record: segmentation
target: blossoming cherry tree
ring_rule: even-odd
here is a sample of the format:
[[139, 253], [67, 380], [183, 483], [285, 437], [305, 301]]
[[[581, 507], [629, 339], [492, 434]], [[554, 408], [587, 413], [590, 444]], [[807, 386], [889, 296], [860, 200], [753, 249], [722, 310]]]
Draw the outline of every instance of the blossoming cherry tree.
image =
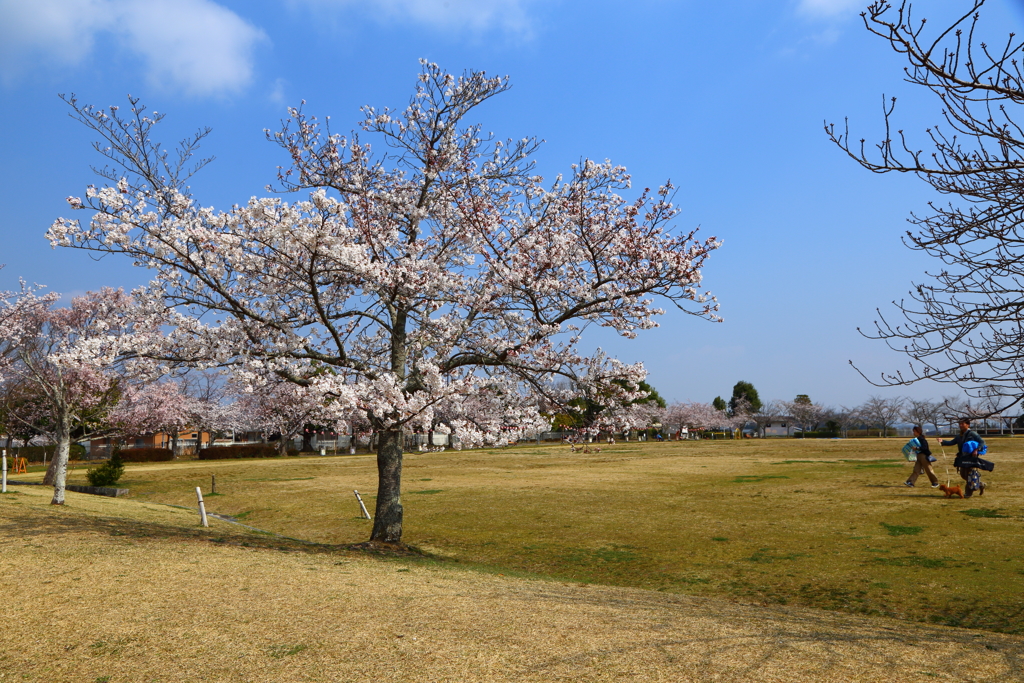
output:
[[371, 541], [399, 542], [402, 534], [401, 475], [403, 430], [447, 398], [471, 395], [489, 385], [514, 386], [529, 406], [561, 377], [577, 383], [610, 385], [614, 378], [636, 387], [644, 369], [579, 351], [580, 334], [589, 324], [608, 327], [627, 337], [656, 326], [657, 299], [699, 317], [717, 320], [715, 299], [698, 290], [701, 266], [719, 242], [671, 229], [677, 214], [670, 184], [623, 198], [632, 181], [623, 166], [584, 160], [548, 184], [533, 172], [536, 140], [500, 141], [465, 119], [474, 109], [510, 88], [508, 80], [473, 71], [456, 76], [424, 62], [413, 96], [404, 110], [363, 108], [362, 134], [383, 144], [373, 147], [357, 133], [346, 138], [297, 107], [270, 140], [284, 148], [292, 163], [278, 172], [280, 190], [306, 193], [292, 204], [277, 196], [253, 198], [224, 212], [199, 204], [186, 185], [197, 146], [208, 131], [201, 131], [171, 155], [153, 139], [152, 128], [160, 119], [133, 100], [130, 113], [96, 109], [68, 100], [80, 120], [103, 138], [96, 148], [115, 164], [102, 171], [110, 184], [69, 200], [72, 207], [93, 212], [87, 225], [61, 217], [48, 231], [52, 244], [125, 255], [156, 272], [147, 294], [173, 310], [175, 328], [162, 348], [140, 349], [143, 353], [201, 364], [235, 364], [256, 379], [271, 372], [316, 391], [341, 414], [358, 408], [378, 434], [378, 493]]

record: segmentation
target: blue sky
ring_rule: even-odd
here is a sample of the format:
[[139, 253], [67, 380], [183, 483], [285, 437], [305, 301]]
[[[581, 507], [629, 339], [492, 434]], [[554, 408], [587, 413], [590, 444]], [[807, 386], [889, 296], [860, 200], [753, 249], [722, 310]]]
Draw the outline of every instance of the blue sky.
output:
[[[20, 276], [66, 294], [109, 286], [133, 287], [149, 279], [146, 271], [112, 258], [97, 262], [82, 251], [52, 250], [42, 235], [57, 216], [70, 214], [64, 200], [95, 180], [89, 167], [100, 162], [85, 128], [71, 120], [57, 93], [75, 93], [83, 103], [125, 105], [129, 93], [166, 116], [161, 138], [169, 144], [206, 125], [214, 128], [202, 151], [218, 157], [192, 185], [202, 204], [226, 208], [260, 193], [286, 158], [262, 135], [304, 98], [308, 112], [329, 116], [338, 131], [355, 127], [361, 105], [402, 107], [412, 90], [421, 56], [453, 71], [476, 69], [512, 77], [513, 89], [479, 109], [479, 122], [502, 138], [533, 136], [546, 140], [537, 157], [539, 172], [550, 178], [584, 156], [627, 165], [638, 189], [671, 179], [679, 189], [680, 230], [694, 226], [725, 241], [706, 267], [704, 285], [719, 297], [725, 322], [714, 324], [672, 312], [660, 319], [661, 327], [628, 342], [598, 331], [587, 339], [626, 361], [645, 361], [653, 384], [667, 399], [709, 401], [740, 380], [753, 382], [763, 398], [791, 399], [800, 392], [823, 404], [855, 406], [872, 394], [932, 397], [955, 393], [955, 387], [932, 385], [876, 390], [846, 363], [851, 359], [871, 375], [903, 366], [904, 357], [858, 335], [856, 327], [867, 327], [934, 264], [900, 244], [908, 215], [934, 197], [916, 178], [868, 174], [828, 142], [821, 124], [849, 117], [855, 137], [881, 138], [881, 95], [899, 97], [897, 120], [917, 141], [940, 116], [936, 102], [901, 81], [901, 60], [860, 25], [862, 2], [843, 0], [734, 0], [712, 3], [684, 0], [361, 0], [0, 0], [0, 158], [0, 264], [0, 289], [13, 288]], [[994, 43], [1024, 26], [1021, 2], [990, 0], [983, 13], [984, 36]], [[936, 27], [968, 4], [963, 0], [917, 2]]]

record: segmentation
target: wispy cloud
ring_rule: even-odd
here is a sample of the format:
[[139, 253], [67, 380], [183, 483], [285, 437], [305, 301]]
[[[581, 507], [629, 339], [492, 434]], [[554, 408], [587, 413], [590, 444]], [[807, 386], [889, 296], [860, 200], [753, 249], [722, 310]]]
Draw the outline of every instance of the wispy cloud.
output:
[[83, 63], [92, 53], [96, 44], [108, 41], [140, 58], [146, 78], [155, 85], [197, 96], [207, 96], [235, 92], [245, 87], [252, 79], [254, 48], [266, 35], [227, 8], [208, 0], [12, 0], [0, 0], [0, 76], [7, 83], [29, 75], [42, 64], [51, 67], [74, 67]]
[[496, 30], [522, 38], [529, 37], [533, 31], [533, 24], [528, 9], [529, 5], [536, 4], [538, 0], [293, 0], [293, 4], [304, 4], [320, 8], [329, 7], [348, 8], [389, 21], [403, 20], [426, 25], [439, 29], [468, 31], [478, 33]]
[[852, 14], [857, 14], [867, 6], [867, 0], [799, 0], [798, 7], [798, 11], [803, 14], [821, 17], [835, 17]]
[[287, 84], [286, 80], [282, 78], [276, 78], [273, 82], [268, 97], [271, 102], [275, 104], [285, 104], [285, 88]]

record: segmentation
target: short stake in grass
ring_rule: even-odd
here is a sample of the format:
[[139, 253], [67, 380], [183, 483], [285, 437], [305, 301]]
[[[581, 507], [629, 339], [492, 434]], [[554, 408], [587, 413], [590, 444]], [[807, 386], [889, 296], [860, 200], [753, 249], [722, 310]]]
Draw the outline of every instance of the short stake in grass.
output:
[[354, 489], [354, 493], [362, 512], [362, 514], [367, 520], [372, 519], [367, 510], [364, 504], [358, 491]]
[[207, 527], [209, 526], [208, 521], [206, 510], [201, 491], [201, 488], [197, 486], [196, 489], [196, 493], [198, 501], [201, 522], [202, 526]]
[[215, 474], [211, 476], [211, 494], [216, 494], [216, 478]]
[[6, 449], [2, 449], [2, 487], [0, 487], [0, 492], [5, 493], [7, 492], [7, 464]]

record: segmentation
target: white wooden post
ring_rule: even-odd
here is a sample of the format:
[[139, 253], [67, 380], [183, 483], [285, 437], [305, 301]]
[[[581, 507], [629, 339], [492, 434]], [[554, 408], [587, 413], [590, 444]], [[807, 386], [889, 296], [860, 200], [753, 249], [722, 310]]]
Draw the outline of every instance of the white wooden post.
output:
[[201, 491], [201, 488], [197, 486], [196, 491], [198, 502], [202, 526], [207, 527], [209, 526], [208, 521], [206, 510]]
[[7, 492], [7, 464], [6, 449], [2, 449], [2, 488], [0, 488], [0, 492], [5, 493]]
[[363, 515], [367, 520], [372, 519], [365, 506], [358, 491], [354, 490], [355, 497], [356, 497], [361, 509]]

